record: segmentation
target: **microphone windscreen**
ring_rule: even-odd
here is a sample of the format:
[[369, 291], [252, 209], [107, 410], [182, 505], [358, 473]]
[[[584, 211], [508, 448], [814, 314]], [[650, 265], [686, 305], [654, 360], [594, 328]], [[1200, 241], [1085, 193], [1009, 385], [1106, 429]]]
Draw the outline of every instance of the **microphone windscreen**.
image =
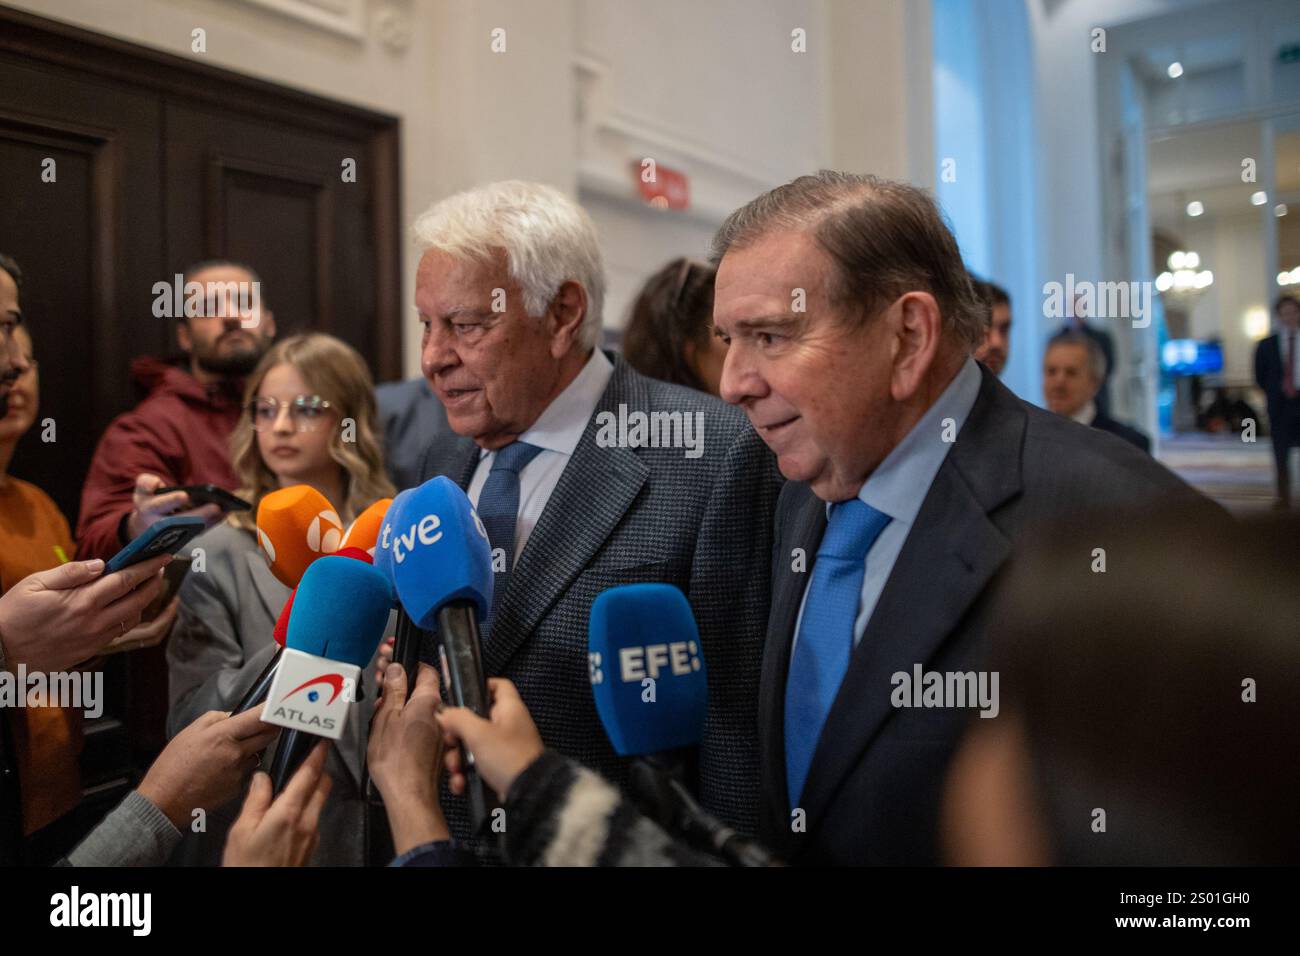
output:
[[293, 603], [297, 592], [296, 587], [290, 594], [282, 609], [273, 630], [273, 638], [280, 647], [284, 647], [286, 643], [288, 624], [291, 616]]
[[375, 547], [385, 515], [392, 502], [391, 498], [384, 498], [375, 502], [361, 513], [352, 523], [342, 537], [339, 548], [355, 547], [367, 552], [373, 557]]
[[286, 647], [363, 668], [370, 662], [381, 641], [391, 608], [391, 597], [388, 583], [379, 572], [365, 562], [337, 556], [327, 556], [312, 563], [307, 569], [298, 587], [287, 631]]
[[259, 504], [256, 523], [259, 544], [276, 578], [290, 588], [297, 586], [305, 570], [313, 561], [338, 549], [343, 533], [342, 522], [325, 497], [310, 485], [295, 485], [268, 493]]
[[598, 595], [591, 607], [589, 633], [589, 672], [595, 704], [605, 731], [616, 752], [623, 756], [647, 755], [695, 745], [701, 740], [707, 711], [707, 678], [697, 626], [688, 601], [679, 589], [667, 584], [634, 584], [611, 588]]
[[440, 475], [415, 488], [403, 503], [390, 545], [393, 580], [399, 601], [417, 627], [436, 632], [438, 611], [452, 601], [469, 601], [474, 605], [480, 622], [485, 617], [492, 604], [493, 574], [490, 545], [484, 528], [465, 493], [451, 480]]
[[374, 547], [374, 566], [392, 582], [391, 547], [394, 529], [397, 525], [404, 504], [415, 489], [406, 489], [396, 495], [386, 512]]

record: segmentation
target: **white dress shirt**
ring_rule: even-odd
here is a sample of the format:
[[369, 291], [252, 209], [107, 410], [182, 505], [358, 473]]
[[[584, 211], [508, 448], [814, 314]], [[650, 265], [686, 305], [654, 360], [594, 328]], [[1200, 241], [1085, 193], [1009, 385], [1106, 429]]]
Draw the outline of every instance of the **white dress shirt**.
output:
[[[515, 552], [510, 562], [513, 567], [543, 511], [591, 418], [613, 372], [613, 366], [601, 350], [597, 347], [578, 375], [543, 412], [532, 426], [519, 436], [518, 440], [544, 449], [520, 471], [520, 498], [515, 533]], [[480, 450], [479, 461], [469, 486], [468, 495], [475, 508], [496, 456], [495, 451]]]
[[[943, 420], [952, 418], [951, 435], [958, 436], [977, 397], [981, 383], [981, 373], [974, 359], [969, 358], [938, 399], [868, 478], [856, 496], [870, 507], [890, 516], [891, 520], [881, 532], [865, 558], [865, 571], [854, 629], [854, 647], [860, 642], [876, 605], [937, 473], [954, 442], [942, 440], [947, 431]], [[801, 622], [808, 589], [806, 584], [795, 628], [795, 639], [790, 646], [792, 655]], [[831, 506], [826, 505], [828, 517]]]
[[1090, 400], [1074, 414], [1070, 416], [1074, 422], [1087, 426], [1091, 426], [1096, 418], [1097, 412], [1095, 401]]

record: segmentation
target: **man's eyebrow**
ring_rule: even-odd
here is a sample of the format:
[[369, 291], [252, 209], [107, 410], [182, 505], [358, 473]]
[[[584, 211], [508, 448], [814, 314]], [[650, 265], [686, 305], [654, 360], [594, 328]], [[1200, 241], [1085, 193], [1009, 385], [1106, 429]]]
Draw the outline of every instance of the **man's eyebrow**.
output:
[[6, 311], [13, 316], [17, 321], [21, 322], [23, 319], [23, 314], [20, 309], [16, 308], [11, 308]]
[[492, 310], [468, 306], [457, 306], [440, 314], [439, 318], [444, 321], [448, 321], [458, 317], [465, 316], [480, 318], [489, 313]]
[[760, 329], [783, 328], [798, 324], [802, 321], [801, 317], [785, 313], [775, 313], [773, 314], [765, 315], [737, 320], [734, 324], [736, 332]]

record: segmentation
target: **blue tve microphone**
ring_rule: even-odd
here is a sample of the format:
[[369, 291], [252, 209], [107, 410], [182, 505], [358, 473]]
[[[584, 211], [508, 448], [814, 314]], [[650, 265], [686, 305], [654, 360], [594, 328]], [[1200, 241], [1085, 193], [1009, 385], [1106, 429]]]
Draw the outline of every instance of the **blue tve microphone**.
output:
[[[310, 564], [298, 585], [286, 635], [286, 648], [362, 668], [366, 668], [378, 649], [391, 609], [391, 591], [388, 581], [368, 563], [343, 556], [325, 556]], [[306, 757], [318, 738], [304, 731], [283, 730], [271, 767], [274, 790], [278, 793]]]
[[374, 566], [388, 579], [398, 613], [393, 650], [393, 661], [401, 665], [406, 673], [409, 688], [413, 689], [418, 675], [418, 666], [422, 650], [423, 636], [398, 599], [393, 579], [392, 548], [395, 530], [401, 527], [401, 516], [404, 505], [416, 489], [406, 489], [399, 493], [389, 506], [376, 541], [374, 555]]
[[[491, 608], [493, 580], [490, 547], [485, 529], [464, 492], [452, 481], [440, 476], [423, 483], [402, 502], [390, 544], [392, 573], [398, 599], [416, 627], [434, 632], [440, 640], [444, 687], [452, 705], [466, 707], [485, 719], [489, 711], [485, 677], [482, 664], [479, 625]], [[487, 804], [482, 782], [473, 768], [473, 755], [466, 751], [468, 798], [474, 828], [479, 830], [487, 816]]]
[[696, 848], [717, 855], [734, 866], [769, 866], [777, 863], [767, 851], [704, 811], [682, 783], [683, 751], [700, 743], [707, 713], [707, 675], [698, 629], [688, 602], [680, 590], [668, 584], [634, 584], [607, 589], [593, 601], [589, 621], [589, 674], [596, 708], [612, 746], [621, 756], [635, 758], [630, 769], [629, 787], [641, 810], [671, 832], [679, 834]]

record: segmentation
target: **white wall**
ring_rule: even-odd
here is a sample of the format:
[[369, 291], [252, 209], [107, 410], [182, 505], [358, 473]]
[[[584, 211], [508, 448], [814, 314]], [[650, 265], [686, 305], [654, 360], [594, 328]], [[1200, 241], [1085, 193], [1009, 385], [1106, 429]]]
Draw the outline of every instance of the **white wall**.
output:
[[[924, 179], [929, 174], [929, 17], [906, 0], [714, 0], [706, 4], [683, 0], [391, 0], [76, 0], [14, 0], [14, 6], [123, 39], [191, 58], [190, 31], [199, 25], [207, 31], [206, 63], [397, 115], [402, 119], [402, 214], [405, 226], [433, 200], [475, 184], [513, 176], [551, 183], [588, 203], [603, 236], [612, 279], [605, 323], [621, 327], [627, 303], [642, 280], [665, 260], [679, 254], [703, 255], [707, 241], [726, 214], [767, 188], [825, 165]], [[690, 175], [694, 209], [687, 215], [649, 211], [635, 199], [627, 163], [649, 155]], [[333, 8], [353, 13], [354, 35], [310, 24], [295, 13]], [[404, 314], [405, 369], [418, 375], [418, 328], [412, 309]], [[413, 301], [414, 256], [408, 247], [403, 264], [404, 303]], [[806, 30], [807, 53], [793, 53], [791, 30]], [[492, 30], [505, 29], [505, 53], [492, 51]]]

